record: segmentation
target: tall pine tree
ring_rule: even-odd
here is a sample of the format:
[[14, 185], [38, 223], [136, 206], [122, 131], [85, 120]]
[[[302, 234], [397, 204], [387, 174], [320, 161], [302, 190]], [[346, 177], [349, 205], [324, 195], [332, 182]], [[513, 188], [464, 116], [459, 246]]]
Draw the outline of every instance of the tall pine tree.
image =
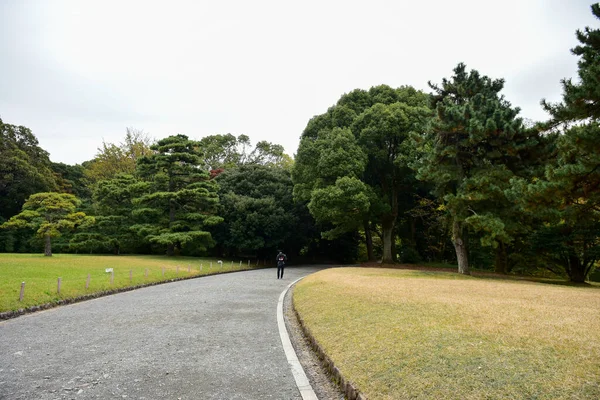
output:
[[468, 254], [467, 229], [481, 231], [484, 244], [496, 246], [511, 240], [499, 210], [507, 202], [503, 192], [507, 187], [513, 174], [510, 167], [512, 158], [517, 158], [521, 146], [526, 142], [521, 138], [522, 122], [517, 116], [520, 109], [514, 108], [499, 94], [504, 84], [503, 80], [493, 80], [474, 71], [467, 72], [465, 65], [461, 63], [456, 67], [450, 80], [443, 79], [441, 86], [429, 84], [434, 91], [432, 99], [436, 114], [429, 131], [421, 141], [422, 157], [416, 164], [419, 179], [431, 182], [435, 188], [435, 193], [442, 202], [451, 219], [451, 237], [454, 245], [460, 273], [470, 274]]
[[214, 244], [210, 233], [205, 227], [220, 223], [223, 219], [216, 214], [218, 204], [217, 185], [209, 179], [209, 174], [203, 167], [204, 163], [198, 149], [198, 142], [190, 140], [184, 135], [174, 135], [161, 140], [150, 147], [154, 154], [138, 159], [138, 171], [140, 176], [149, 182], [148, 192], [134, 200], [134, 214], [141, 222], [131, 227], [140, 235], [151, 243], [166, 247], [166, 255], [173, 255], [186, 244], [193, 244], [201, 251]]
[[[572, 282], [583, 282], [589, 274], [600, 257], [600, 30], [586, 27], [583, 31], [579, 30], [576, 34], [580, 44], [571, 50], [573, 54], [580, 57], [578, 64], [578, 82], [565, 78], [562, 83], [564, 93], [562, 102], [554, 104], [542, 100], [542, 104], [552, 117], [547, 126], [550, 131], [558, 134], [556, 141], [556, 162], [547, 166], [544, 176], [527, 186], [524, 198], [525, 206], [528, 210], [544, 218], [545, 224], [538, 234], [538, 246], [550, 261], [563, 268]], [[590, 7], [595, 17], [600, 19], [600, 4], [595, 4]]]

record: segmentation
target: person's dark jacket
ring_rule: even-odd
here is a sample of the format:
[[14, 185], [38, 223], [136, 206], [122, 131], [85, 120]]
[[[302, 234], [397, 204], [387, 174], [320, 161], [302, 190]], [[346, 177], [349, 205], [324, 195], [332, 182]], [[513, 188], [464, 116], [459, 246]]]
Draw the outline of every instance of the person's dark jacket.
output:
[[276, 257], [276, 261], [278, 266], [285, 265], [286, 260], [287, 262], [287, 257], [285, 253], [281, 252], [279, 252]]

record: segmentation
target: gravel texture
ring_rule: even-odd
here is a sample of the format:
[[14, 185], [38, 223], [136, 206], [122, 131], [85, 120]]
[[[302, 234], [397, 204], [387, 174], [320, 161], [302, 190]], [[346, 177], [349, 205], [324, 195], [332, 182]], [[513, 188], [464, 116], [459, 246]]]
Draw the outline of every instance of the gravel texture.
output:
[[[300, 399], [279, 338], [275, 311], [279, 295], [289, 283], [322, 268], [316, 267], [287, 267], [283, 280], [276, 280], [276, 269], [265, 269], [213, 276], [159, 285], [48, 310], [0, 322], [0, 399]], [[316, 377], [318, 361], [307, 359], [307, 375], [316, 382], [315, 390], [321, 399], [343, 398], [321, 389], [328, 377]], [[292, 341], [300, 348], [299, 356], [311, 350], [302, 348], [301, 336], [296, 335]]]

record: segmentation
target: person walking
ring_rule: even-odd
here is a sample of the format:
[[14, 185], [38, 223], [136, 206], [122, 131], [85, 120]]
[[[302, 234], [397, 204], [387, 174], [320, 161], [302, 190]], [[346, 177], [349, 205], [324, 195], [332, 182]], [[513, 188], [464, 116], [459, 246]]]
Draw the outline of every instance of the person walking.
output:
[[287, 261], [287, 255], [280, 250], [279, 249], [277, 256], [276, 255], [277, 269], [277, 279], [283, 278], [285, 262]]

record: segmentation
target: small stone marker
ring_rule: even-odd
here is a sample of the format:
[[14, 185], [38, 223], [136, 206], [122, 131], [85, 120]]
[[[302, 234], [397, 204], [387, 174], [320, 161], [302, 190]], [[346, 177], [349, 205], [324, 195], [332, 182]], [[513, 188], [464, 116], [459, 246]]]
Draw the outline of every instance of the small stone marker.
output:
[[61, 279], [59, 276], [57, 286], [57, 294], [60, 294], [61, 284]]
[[22, 282], [21, 285], [19, 301], [23, 301], [25, 285], [25, 282]]
[[87, 275], [86, 286], [86, 290], [89, 289], [90, 279], [91, 278], [90, 274]]

